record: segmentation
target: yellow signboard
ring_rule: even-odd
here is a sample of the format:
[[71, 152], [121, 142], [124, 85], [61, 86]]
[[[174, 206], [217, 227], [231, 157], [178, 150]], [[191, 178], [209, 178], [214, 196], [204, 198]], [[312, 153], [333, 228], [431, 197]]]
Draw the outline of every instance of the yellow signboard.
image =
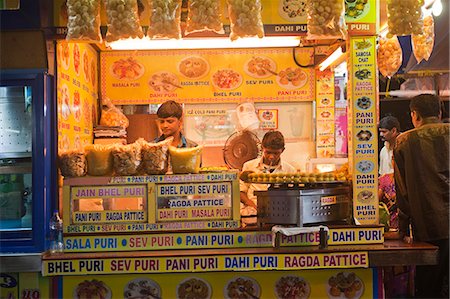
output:
[[183, 50], [159, 51], [139, 51], [101, 52], [101, 92], [103, 97], [108, 97], [116, 104], [139, 104], [160, 103], [171, 99], [186, 103], [238, 102], [243, 99], [248, 99], [257, 102], [275, 102], [310, 101], [314, 96], [314, 68], [306, 68], [298, 66], [293, 59], [292, 49], [279, 48], [269, 49], [235, 49], [197, 50], [194, 56], [193, 51]]
[[316, 72], [316, 128], [317, 135], [316, 148], [317, 158], [329, 158], [334, 156], [335, 152], [335, 106], [334, 83], [334, 72], [328, 69], [322, 72], [318, 70]]
[[156, 257], [110, 258], [100, 259], [96, 258], [88, 259], [54, 260], [44, 260], [42, 272], [44, 276], [69, 275], [137, 273], [160, 273], [193, 272], [236, 271], [277, 270], [298, 270], [332, 268], [369, 268], [368, 252], [362, 251], [360, 252], [344, 252], [309, 254], [268, 254], [236, 255], [192, 256], [170, 257]]
[[[282, 271], [270, 271], [187, 273], [176, 273], [154, 274], [149, 275], [139, 274], [95, 275], [89, 277], [81, 276], [62, 276], [62, 298], [72, 298], [74, 293], [82, 294], [83, 290], [99, 290], [100, 294], [106, 294], [105, 298], [132, 298], [133, 295], [142, 293], [150, 294], [151, 298], [192, 298], [209, 298], [213, 299], [232, 298], [258, 298], [262, 299], [285, 298], [287, 292], [297, 292], [306, 296], [300, 298], [347, 298], [344, 294], [354, 294], [352, 298], [380, 298], [383, 294], [378, 292], [379, 288], [378, 282], [381, 274], [375, 269], [353, 269], [349, 270], [335, 269], [326, 269], [322, 270]], [[346, 285], [341, 289], [332, 289], [330, 284], [337, 276], [346, 278]], [[194, 284], [198, 289], [189, 287]]]
[[350, 44], [349, 85], [350, 111], [349, 123], [351, 138], [351, 144], [349, 150], [351, 153], [351, 162], [353, 181], [353, 210], [354, 218], [357, 224], [378, 224], [379, 220], [378, 201], [378, 138], [377, 121], [378, 115], [377, 111], [378, 103], [378, 76], [376, 64], [376, 37], [352, 37], [349, 42]]
[[97, 86], [98, 70], [97, 66], [98, 62], [96, 52], [89, 44], [68, 43], [64, 41], [59, 41], [56, 48], [57, 56], [56, 62], [58, 67], [57, 84], [58, 148], [60, 150], [78, 149], [83, 147], [87, 144], [92, 144], [93, 140], [93, 126], [96, 121], [95, 118], [97, 108]]
[[132, 232], [136, 233], [150, 231], [207, 229], [231, 229], [239, 227], [240, 223], [239, 206], [239, 185], [236, 171], [179, 175], [171, 175], [73, 178], [64, 180], [63, 192], [64, 204], [64, 232], [73, 234], [88, 233], [121, 232]]
[[[153, 251], [171, 249], [194, 249], [217, 248], [265, 248], [273, 246], [273, 234], [269, 231], [218, 231], [212, 232], [161, 233], [155, 234], [125, 235], [93, 236], [64, 236], [65, 252], [91, 252], [114, 251], [128, 251], [149, 250]], [[335, 245], [362, 244], [381, 244], [384, 242], [383, 231], [383, 226], [366, 228], [362, 227], [343, 229], [330, 228], [328, 243], [331, 246]], [[280, 246], [283, 247], [311, 246], [318, 245], [320, 239], [319, 232], [311, 232], [290, 236], [280, 235]]]

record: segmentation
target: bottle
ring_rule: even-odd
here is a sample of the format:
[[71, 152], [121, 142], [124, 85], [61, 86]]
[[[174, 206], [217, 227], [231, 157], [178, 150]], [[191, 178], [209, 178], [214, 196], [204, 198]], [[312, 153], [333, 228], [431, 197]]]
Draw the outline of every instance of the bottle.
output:
[[63, 222], [59, 215], [58, 211], [56, 210], [55, 210], [49, 223], [50, 233], [50, 253], [54, 254], [58, 253], [62, 253], [64, 248], [63, 237]]

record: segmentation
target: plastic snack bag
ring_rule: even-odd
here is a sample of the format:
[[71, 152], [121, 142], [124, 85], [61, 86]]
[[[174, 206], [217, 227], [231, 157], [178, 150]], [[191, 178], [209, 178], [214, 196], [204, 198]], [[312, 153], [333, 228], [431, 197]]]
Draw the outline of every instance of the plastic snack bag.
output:
[[141, 143], [141, 154], [142, 158], [141, 165], [141, 169], [144, 173], [149, 174], [164, 174], [168, 171], [169, 161], [169, 154], [168, 152], [169, 146], [173, 140], [173, 137], [169, 137], [163, 141], [156, 143], [150, 143], [143, 141]]
[[435, 32], [434, 31], [434, 20], [431, 14], [428, 16], [424, 17], [423, 24], [423, 34], [415, 35], [417, 34], [412, 34], [411, 39], [412, 37], [412, 47], [414, 55], [418, 63], [424, 60], [428, 60], [430, 57], [433, 49], [434, 43]]
[[150, 24], [148, 28], [147, 35], [150, 38], [172, 38], [177, 39], [181, 38], [180, 17], [181, 19], [181, 0], [150, 0]]
[[68, 23], [67, 26], [68, 31], [66, 39], [70, 41], [102, 42], [102, 39], [100, 29], [100, 0], [67, 0]]
[[136, 0], [106, 0], [106, 12], [108, 23], [108, 29], [106, 35], [106, 40], [109, 42], [115, 41], [120, 39], [135, 38], [143, 38], [144, 34], [140, 25], [138, 14], [138, 5]]
[[424, 3], [424, 0], [387, 0], [387, 5], [388, 27], [390, 34], [400, 36], [414, 34], [422, 34], [422, 11], [421, 9]]
[[264, 29], [261, 16], [261, 10], [262, 8], [260, 0], [227, 0], [228, 6], [228, 13], [230, 20], [230, 27], [231, 31], [230, 35], [230, 39], [233, 40], [244, 37], [252, 37], [256, 36], [260, 38], [264, 37]]
[[224, 34], [223, 25], [221, 21], [222, 18], [220, 6], [220, 0], [189, 0], [189, 6], [187, 22], [186, 27], [186, 34], [201, 31], [213, 31], [220, 34]]
[[117, 126], [121, 127], [126, 128], [129, 126], [129, 122], [128, 118], [124, 115], [120, 109], [113, 105], [109, 99], [105, 99], [103, 103], [107, 106], [102, 110], [100, 121], [99, 124], [103, 126], [108, 126], [112, 127]]
[[67, 177], [78, 177], [86, 175], [87, 167], [87, 162], [85, 152], [78, 150], [73, 151], [67, 151], [59, 153], [59, 167], [61, 171], [62, 176]]
[[309, 39], [328, 39], [332, 38], [345, 39], [346, 35], [344, 13], [345, 15], [344, 6], [344, 0], [309, 0], [307, 3], [307, 30], [308, 28], [307, 37]]
[[139, 142], [134, 142], [136, 143], [125, 145], [121, 145], [117, 146], [112, 150], [113, 162], [114, 173], [118, 175], [133, 175], [137, 174], [140, 164], [141, 160], [141, 146]]
[[92, 144], [85, 147], [86, 155], [88, 163], [87, 172], [88, 174], [93, 176], [112, 175], [113, 171], [113, 160], [112, 151], [115, 146], [109, 145]]
[[174, 174], [199, 173], [200, 169], [201, 159], [201, 155], [203, 147], [199, 146], [191, 148], [177, 148], [169, 145], [169, 150], [171, 162], [172, 170]]
[[399, 42], [397, 36], [395, 36], [389, 39], [385, 38], [381, 38], [379, 42], [378, 55], [378, 64], [379, 70], [384, 77], [390, 77], [394, 75], [398, 70], [402, 63], [402, 50]]

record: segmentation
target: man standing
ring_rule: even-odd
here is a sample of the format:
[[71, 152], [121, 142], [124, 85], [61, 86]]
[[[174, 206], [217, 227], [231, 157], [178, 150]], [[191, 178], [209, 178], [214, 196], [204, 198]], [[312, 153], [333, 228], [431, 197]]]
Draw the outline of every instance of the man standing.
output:
[[449, 145], [450, 124], [440, 122], [441, 115], [439, 97], [428, 94], [424, 94], [412, 98], [410, 104], [411, 118], [415, 128], [398, 136], [394, 150], [396, 192], [400, 218], [399, 228], [400, 236], [404, 238], [410, 223], [414, 240], [427, 242], [439, 246], [439, 260], [437, 265], [425, 266], [417, 266], [415, 283], [416, 287], [416, 296], [420, 298], [448, 298], [449, 260]]
[[162, 135], [153, 140], [154, 142], [158, 142], [162, 141], [171, 136], [173, 137], [172, 146], [180, 148], [194, 147], [198, 145], [194, 142], [188, 139], [182, 134], [183, 117], [183, 110], [181, 105], [173, 100], [170, 100], [165, 102], [161, 105], [157, 111], [157, 115], [158, 117], [157, 122], [161, 131], [162, 131]]
[[384, 143], [384, 145], [380, 153], [380, 163], [379, 172], [380, 176], [386, 174], [390, 174], [394, 173], [393, 162], [393, 150], [397, 136], [400, 134], [400, 124], [397, 118], [393, 116], [386, 116], [380, 120], [379, 125], [379, 130], [381, 138]]
[[[262, 142], [262, 150], [263, 154], [261, 158], [258, 158], [248, 161], [243, 165], [242, 172], [269, 173], [278, 173], [282, 172], [287, 173], [293, 173], [297, 170], [288, 163], [281, 160], [281, 155], [285, 148], [285, 144], [284, 137], [280, 131], [268, 131], [264, 136]], [[240, 181], [240, 194], [241, 206], [240, 210], [242, 218], [242, 222], [245, 224], [256, 223], [257, 205], [257, 198], [253, 191], [265, 191], [269, 188], [267, 184], [257, 184]]]

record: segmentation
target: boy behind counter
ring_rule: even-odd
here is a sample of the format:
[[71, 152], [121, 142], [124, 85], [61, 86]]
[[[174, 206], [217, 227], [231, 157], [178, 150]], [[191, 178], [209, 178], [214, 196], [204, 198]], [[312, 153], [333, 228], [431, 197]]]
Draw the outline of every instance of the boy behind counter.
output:
[[171, 144], [172, 146], [180, 148], [185, 148], [194, 147], [198, 144], [186, 138], [182, 133], [182, 128], [183, 122], [182, 118], [183, 114], [183, 110], [180, 104], [174, 101], [170, 100], [165, 102], [158, 108], [157, 113], [158, 118], [157, 122], [161, 131], [162, 131], [162, 135], [154, 139], [154, 142], [159, 142], [164, 140], [168, 137], [172, 136], [174, 138]]
[[[262, 157], [248, 161], [243, 165], [242, 172], [251, 171], [258, 173], [292, 173], [296, 172], [296, 169], [288, 163], [281, 160], [281, 155], [285, 148], [285, 142], [282, 133], [278, 131], [269, 131], [264, 136], [262, 142], [262, 149], [263, 153]], [[256, 222], [257, 206], [257, 198], [253, 191], [265, 191], [269, 188], [267, 184], [262, 184], [246, 183], [240, 180], [240, 194], [241, 206], [240, 210], [242, 218], [242, 222], [248, 224]], [[246, 216], [251, 216], [245, 220]]]

